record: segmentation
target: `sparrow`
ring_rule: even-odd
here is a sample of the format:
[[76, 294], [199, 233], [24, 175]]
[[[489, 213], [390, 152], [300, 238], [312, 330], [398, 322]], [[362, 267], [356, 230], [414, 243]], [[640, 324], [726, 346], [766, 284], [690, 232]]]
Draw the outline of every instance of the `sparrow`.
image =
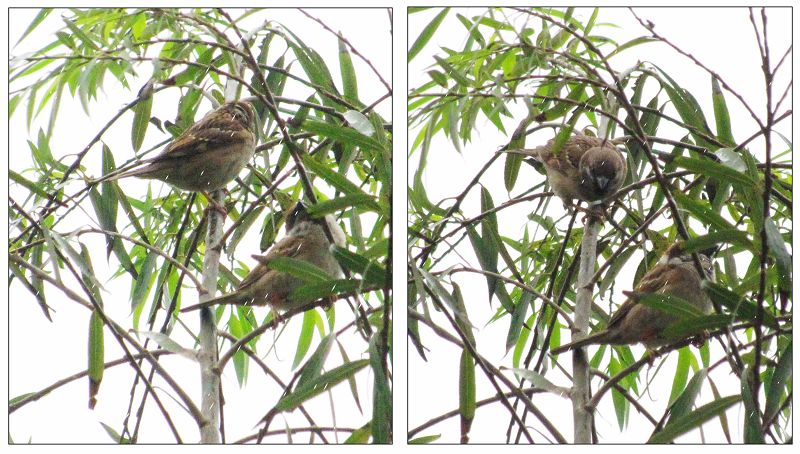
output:
[[[649, 349], [665, 345], [680, 339], [671, 339], [661, 334], [663, 330], [679, 319], [675, 316], [637, 302], [636, 295], [657, 293], [676, 296], [688, 302], [697, 308], [704, 314], [710, 314], [712, 310], [712, 303], [701, 287], [701, 282], [704, 277], [699, 274], [690, 255], [683, 255], [679, 242], [669, 247], [659, 260], [658, 264], [644, 275], [633, 292], [625, 292], [629, 297], [610, 318], [606, 329], [579, 340], [568, 343], [552, 350], [551, 354], [558, 354], [566, 351], [593, 344], [605, 344], [616, 345], [642, 343]], [[714, 280], [714, 270], [711, 260], [703, 254], [698, 254], [702, 266], [707, 276]]]
[[145, 166], [96, 181], [111, 181], [132, 176], [148, 179], [156, 179], [166, 182], [179, 189], [197, 192], [209, 192], [222, 188], [235, 178], [254, 154], [256, 142], [255, 128], [256, 118], [254, 108], [249, 102], [239, 101], [229, 101], [210, 112], [202, 119], [195, 123], [167, 145], [163, 152], [153, 158], [142, 161]]
[[275, 310], [286, 310], [310, 301], [288, 299], [289, 295], [296, 289], [306, 284], [302, 279], [270, 268], [270, 262], [279, 257], [289, 257], [310, 263], [322, 269], [332, 277], [341, 277], [342, 273], [340, 266], [330, 251], [331, 244], [322, 226], [326, 222], [336, 245], [343, 247], [345, 243], [345, 235], [332, 216], [328, 215], [323, 218], [313, 218], [309, 216], [306, 207], [302, 202], [298, 202], [286, 220], [286, 236], [274, 245], [264, 256], [252, 255], [258, 264], [241, 282], [236, 291], [189, 307], [183, 308], [180, 312], [186, 312], [205, 307], [221, 304], [230, 304], [260, 306], [269, 305]]
[[545, 169], [548, 181], [554, 193], [569, 207], [576, 198], [592, 205], [604, 202], [614, 195], [624, 181], [627, 169], [624, 157], [614, 145], [614, 141], [602, 139], [579, 133], [569, 137], [559, 151], [553, 151], [555, 139], [549, 140], [545, 145], [532, 149], [511, 150], [511, 152], [528, 156], [541, 163]]

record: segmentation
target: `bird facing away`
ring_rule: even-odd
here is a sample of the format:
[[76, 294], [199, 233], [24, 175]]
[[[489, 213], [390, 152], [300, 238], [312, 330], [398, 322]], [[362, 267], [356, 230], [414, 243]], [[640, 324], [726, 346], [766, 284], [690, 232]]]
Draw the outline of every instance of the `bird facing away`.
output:
[[[681, 339], [669, 339], [661, 333], [666, 328], [679, 319], [676, 316], [637, 302], [634, 297], [629, 297], [611, 317], [606, 329], [582, 339], [568, 343], [552, 350], [551, 354], [558, 354], [570, 350], [593, 344], [605, 344], [616, 345], [642, 343], [649, 349], [665, 345]], [[690, 255], [682, 255], [680, 244], [676, 243], [669, 247], [660, 259], [658, 264], [644, 275], [632, 294], [651, 294], [655, 293], [679, 297], [696, 307], [704, 314], [711, 314], [712, 303], [701, 287], [702, 276], [697, 271]], [[710, 259], [706, 255], [698, 254], [702, 266], [707, 275], [713, 280], [714, 270]]]
[[198, 192], [221, 189], [236, 177], [254, 154], [256, 141], [255, 130], [255, 113], [251, 103], [240, 101], [232, 101], [223, 104], [190, 127], [166, 146], [160, 154], [150, 159], [142, 161], [143, 166], [99, 181], [112, 180], [133, 176], [148, 179], [156, 179], [166, 182], [179, 189]]
[[526, 155], [543, 164], [551, 187], [555, 194], [562, 199], [565, 205], [570, 205], [575, 198], [591, 204], [604, 202], [614, 195], [619, 189], [624, 181], [627, 169], [625, 159], [621, 153], [614, 145], [612, 141], [577, 133], [566, 140], [560, 151], [553, 150], [555, 139], [549, 140], [545, 145], [532, 149], [513, 150], [514, 153]]
[[332, 216], [328, 215], [323, 218], [310, 218], [303, 203], [299, 201], [288, 217], [286, 223], [287, 235], [274, 245], [265, 256], [252, 255], [259, 263], [241, 282], [234, 292], [182, 309], [185, 312], [219, 304], [229, 304], [258, 306], [269, 305], [275, 310], [286, 310], [308, 302], [300, 300], [289, 300], [289, 296], [295, 289], [308, 284], [300, 278], [270, 268], [270, 262], [279, 257], [289, 257], [307, 262], [320, 268], [332, 277], [339, 277], [343, 274], [338, 263], [330, 251], [330, 244], [323, 227], [323, 223], [327, 223], [336, 245], [343, 247], [345, 243], [345, 235]]

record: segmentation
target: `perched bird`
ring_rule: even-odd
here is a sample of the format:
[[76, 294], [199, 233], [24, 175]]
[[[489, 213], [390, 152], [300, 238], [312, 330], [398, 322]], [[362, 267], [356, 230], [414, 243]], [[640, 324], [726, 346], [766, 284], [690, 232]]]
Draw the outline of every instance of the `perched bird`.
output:
[[327, 223], [336, 245], [345, 246], [345, 235], [332, 216], [328, 215], [323, 218], [310, 218], [303, 203], [299, 201], [286, 220], [287, 235], [278, 242], [264, 256], [252, 255], [259, 263], [241, 282], [237, 290], [231, 293], [182, 309], [185, 312], [219, 304], [231, 304], [261, 306], [269, 304], [274, 310], [286, 310], [309, 301], [290, 300], [288, 296], [296, 289], [305, 284], [303, 280], [289, 274], [270, 269], [270, 261], [280, 257], [289, 257], [310, 263], [322, 269], [332, 277], [340, 277], [342, 273], [338, 263], [330, 251], [330, 243], [323, 229], [323, 223]]
[[[687, 301], [706, 315], [712, 311], [712, 303], [701, 287], [702, 276], [700, 276], [690, 255], [682, 255], [680, 244], [676, 243], [669, 247], [660, 259], [658, 264], [644, 275], [633, 292], [625, 292], [629, 297], [611, 317], [606, 329], [582, 339], [568, 343], [552, 350], [551, 353], [556, 354], [588, 345], [597, 344], [607, 344], [616, 345], [642, 343], [648, 348], [658, 347], [681, 339], [670, 339], [662, 335], [662, 331], [678, 319], [675, 316], [637, 302], [636, 295], [656, 293], [675, 296]], [[710, 259], [706, 255], [698, 254], [702, 266], [706, 274], [713, 280], [714, 270]]]
[[543, 164], [551, 187], [556, 195], [560, 197], [565, 205], [571, 205], [573, 199], [580, 199], [591, 204], [603, 202], [613, 196], [623, 183], [626, 173], [626, 162], [620, 151], [615, 148], [614, 142], [579, 133], [569, 137], [559, 151], [553, 151], [554, 139], [549, 140], [545, 145], [532, 149], [513, 150], [511, 152], [528, 156]]
[[232, 101], [223, 104], [190, 127], [166, 146], [163, 152], [153, 158], [142, 161], [144, 166], [96, 181], [114, 180], [131, 176], [164, 181], [179, 189], [198, 192], [213, 191], [222, 188], [236, 177], [254, 154], [256, 142], [255, 127], [256, 114], [250, 102]]

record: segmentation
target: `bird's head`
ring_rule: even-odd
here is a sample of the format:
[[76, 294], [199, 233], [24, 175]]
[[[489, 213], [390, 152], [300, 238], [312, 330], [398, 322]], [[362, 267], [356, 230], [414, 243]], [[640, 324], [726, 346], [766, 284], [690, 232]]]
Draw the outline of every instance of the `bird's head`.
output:
[[620, 187], [625, 177], [626, 169], [625, 161], [617, 150], [609, 146], [594, 147], [586, 151], [582, 157], [580, 162], [581, 184], [584, 190], [591, 200], [603, 200], [614, 194]]

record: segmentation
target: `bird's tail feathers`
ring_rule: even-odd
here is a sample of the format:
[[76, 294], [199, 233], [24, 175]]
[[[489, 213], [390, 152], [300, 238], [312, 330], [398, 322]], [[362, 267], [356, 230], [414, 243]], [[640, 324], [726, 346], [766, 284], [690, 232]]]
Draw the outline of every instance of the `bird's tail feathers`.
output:
[[87, 181], [88, 183], [93, 185], [105, 182], [115, 181], [119, 179], [128, 177], [133, 176], [141, 176], [146, 171], [144, 167], [137, 166], [137, 168], [132, 169], [124, 171], [117, 173], [113, 173], [105, 175], [99, 178]]
[[205, 307], [209, 307], [217, 305], [226, 304], [240, 304], [240, 296], [237, 292], [233, 292], [190, 306], [181, 309], [181, 312], [187, 312], [196, 310]]
[[607, 336], [607, 332], [606, 330], [593, 334], [582, 339], [565, 344], [557, 348], [551, 350], [551, 354], [555, 355], [571, 350], [593, 344], [602, 343]]

